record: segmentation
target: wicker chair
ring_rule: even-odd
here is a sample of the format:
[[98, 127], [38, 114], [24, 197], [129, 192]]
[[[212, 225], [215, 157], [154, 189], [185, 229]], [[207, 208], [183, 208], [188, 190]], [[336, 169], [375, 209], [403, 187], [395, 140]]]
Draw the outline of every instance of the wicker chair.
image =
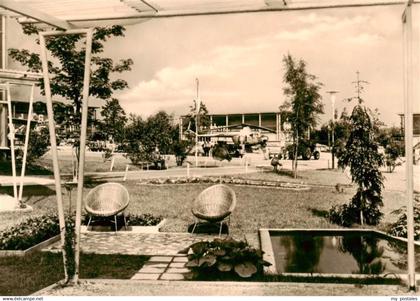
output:
[[217, 184], [210, 187], [202, 191], [193, 202], [192, 212], [196, 219], [195, 223], [191, 232], [194, 233], [199, 220], [204, 220], [211, 223], [215, 223], [220, 222], [219, 237], [221, 234], [224, 219], [228, 218], [228, 223], [230, 226], [230, 216], [234, 209], [236, 205], [236, 196], [234, 191], [229, 187], [225, 185], [221, 184]]
[[117, 215], [123, 214], [124, 222], [126, 228], [126, 221], [125, 217], [124, 212], [129, 203], [129, 194], [126, 188], [120, 184], [116, 183], [106, 183], [97, 186], [89, 192], [86, 198], [85, 205], [85, 210], [89, 215], [88, 228], [91, 222], [92, 217], [114, 217], [115, 231], [117, 231]]

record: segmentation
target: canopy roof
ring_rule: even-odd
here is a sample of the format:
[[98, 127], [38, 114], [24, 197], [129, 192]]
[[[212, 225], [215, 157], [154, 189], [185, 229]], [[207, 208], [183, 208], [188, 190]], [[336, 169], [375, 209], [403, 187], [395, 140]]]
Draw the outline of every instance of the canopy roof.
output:
[[40, 21], [64, 29], [96, 26], [101, 23], [127, 24], [140, 22], [152, 18], [159, 18], [170, 17], [236, 13], [292, 10], [315, 9], [341, 7], [355, 7], [381, 5], [404, 5], [408, 0], [0, 0], [0, 13], [13, 12], [12, 16], [19, 17], [21, 22], [29, 22]]

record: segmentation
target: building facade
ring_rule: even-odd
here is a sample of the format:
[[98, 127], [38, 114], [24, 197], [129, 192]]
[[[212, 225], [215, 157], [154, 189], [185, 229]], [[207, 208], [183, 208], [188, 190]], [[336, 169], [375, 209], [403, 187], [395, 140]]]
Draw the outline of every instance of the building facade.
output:
[[[199, 126], [199, 132], [209, 134], [216, 133], [220, 131], [237, 131], [237, 129], [230, 129], [227, 127], [231, 127], [240, 125], [247, 126], [245, 125], [255, 126], [260, 128], [258, 131], [268, 137], [270, 141], [278, 141], [281, 139], [282, 129], [282, 121], [280, 112], [260, 112], [256, 113], [244, 113], [222, 114], [209, 114], [211, 128], [204, 128]], [[180, 116], [180, 131], [181, 139], [185, 138], [185, 133], [189, 128], [187, 116]]]

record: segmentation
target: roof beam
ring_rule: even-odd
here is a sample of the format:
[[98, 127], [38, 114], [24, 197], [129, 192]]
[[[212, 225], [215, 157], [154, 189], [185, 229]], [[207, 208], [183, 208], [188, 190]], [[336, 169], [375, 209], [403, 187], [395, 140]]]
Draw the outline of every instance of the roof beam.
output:
[[147, 1], [143, 0], [140, 1], [142, 2], [146, 5], [152, 9], [156, 12], [160, 11], [159, 10], [156, 5], [152, 4]]
[[14, 12], [33, 19], [64, 30], [72, 29], [73, 27], [69, 22], [65, 21], [44, 13], [40, 11], [26, 5], [18, 3], [13, 0], [0, 0], [0, 7]]
[[[158, 12], [153, 11], [140, 13], [138, 15], [134, 15], [122, 17], [108, 18], [99, 18], [96, 20], [123, 20], [163, 18], [182, 17], [196, 16], [217, 15], [251, 13], [271, 12], [288, 11], [300, 11], [317, 10], [338, 8], [354, 8], [363, 7], [386, 6], [402, 6], [406, 4], [407, 0], [394, 0], [390, 2], [380, 0], [369, 2], [346, 2], [334, 4], [307, 4], [303, 5], [295, 4], [286, 0], [286, 6], [283, 1], [277, 3], [272, 0], [267, 0], [264, 6], [260, 7], [248, 8], [247, 7], [241, 8], [210, 9], [170, 10], [158, 10]], [[419, 0], [410, 0], [414, 4], [420, 2]], [[82, 19], [78, 20], [69, 20], [70, 22], [83, 21]]]

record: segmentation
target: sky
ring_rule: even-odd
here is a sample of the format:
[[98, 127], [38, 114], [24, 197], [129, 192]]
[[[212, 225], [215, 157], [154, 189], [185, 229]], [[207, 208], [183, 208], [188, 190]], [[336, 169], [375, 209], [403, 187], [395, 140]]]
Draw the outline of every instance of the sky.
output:
[[[177, 116], [187, 113], [196, 95], [195, 78], [200, 80], [200, 99], [205, 103], [210, 113], [233, 113], [274, 112], [285, 101], [283, 76], [284, 72], [283, 57], [289, 53], [296, 59], [303, 59], [307, 64], [307, 70], [323, 84], [321, 91], [326, 112], [320, 119], [320, 125], [330, 119], [332, 110], [330, 98], [326, 91], [337, 90], [336, 108], [341, 111], [345, 105], [350, 111], [354, 104], [342, 100], [356, 95], [354, 84], [358, 70], [362, 80], [369, 81], [362, 96], [369, 107], [378, 109], [382, 120], [389, 125], [399, 125], [398, 113], [403, 112], [403, 92], [401, 22], [402, 7], [398, 6], [289, 12], [278, 12], [162, 19], [152, 20], [136, 25], [127, 26], [126, 37], [108, 40], [104, 54], [116, 60], [123, 58], [132, 58], [134, 62], [132, 71], [117, 76], [128, 81], [129, 89], [115, 94], [126, 111], [146, 117], [160, 110], [164, 110]], [[33, 42], [12, 28], [13, 36], [9, 43], [10, 47], [33, 48]]]

